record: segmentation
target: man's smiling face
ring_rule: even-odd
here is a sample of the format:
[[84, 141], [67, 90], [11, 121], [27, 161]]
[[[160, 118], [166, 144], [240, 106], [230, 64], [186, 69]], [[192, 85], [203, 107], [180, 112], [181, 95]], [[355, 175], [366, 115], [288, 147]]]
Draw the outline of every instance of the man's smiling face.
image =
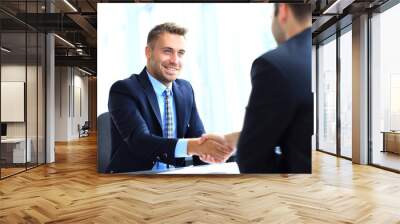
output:
[[182, 68], [183, 57], [185, 53], [185, 40], [184, 36], [165, 32], [161, 34], [151, 45], [146, 47], [147, 67], [148, 71], [158, 80], [164, 84], [167, 85], [177, 79], [177, 77], [180, 73]]

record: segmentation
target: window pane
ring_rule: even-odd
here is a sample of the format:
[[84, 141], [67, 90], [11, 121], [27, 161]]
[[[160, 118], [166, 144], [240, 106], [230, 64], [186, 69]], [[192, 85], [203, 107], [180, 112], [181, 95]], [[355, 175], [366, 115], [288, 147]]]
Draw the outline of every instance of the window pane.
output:
[[372, 163], [387, 167], [394, 169], [400, 170], [400, 112], [399, 108], [400, 96], [400, 64], [398, 60], [398, 52], [400, 52], [400, 43], [399, 45], [400, 34], [397, 30], [392, 28], [398, 26], [397, 24], [400, 19], [400, 5], [397, 5], [392, 8], [380, 14], [375, 14], [371, 20], [372, 24], [372, 75], [371, 79], [372, 97], [371, 101], [372, 107], [371, 115], [372, 117]]
[[318, 74], [318, 108], [319, 112], [318, 131], [318, 145], [319, 149], [332, 153], [336, 153], [336, 42], [337, 41], [333, 40], [319, 47], [318, 58], [319, 69]]
[[[316, 115], [316, 109], [317, 105], [316, 100], [316, 69], [317, 65], [316, 58], [316, 46], [313, 45], [312, 50], [312, 87], [313, 97], [314, 115]], [[316, 120], [316, 116], [314, 116], [313, 128], [314, 132], [312, 138], [312, 149], [315, 150], [316, 150], [316, 128], [317, 124]]]
[[351, 158], [352, 156], [352, 35], [351, 30], [340, 37], [340, 62], [341, 66], [340, 77], [340, 109], [341, 131], [341, 155]]

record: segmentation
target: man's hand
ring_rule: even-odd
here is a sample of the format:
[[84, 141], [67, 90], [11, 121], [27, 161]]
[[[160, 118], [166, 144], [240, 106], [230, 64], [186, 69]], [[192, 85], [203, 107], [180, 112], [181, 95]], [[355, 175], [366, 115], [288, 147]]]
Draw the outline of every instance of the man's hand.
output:
[[[224, 135], [214, 134], [203, 134], [199, 141], [199, 144], [204, 144], [202, 143], [209, 141], [207, 140], [212, 140], [217, 142], [223, 145], [227, 146], [231, 149], [231, 153], [226, 158], [223, 162], [224, 162], [234, 153], [237, 143], [240, 133], [241, 132], [235, 132], [228, 134]], [[201, 155], [200, 158], [202, 161], [210, 163], [219, 163], [212, 156], [208, 155]]]
[[[213, 158], [212, 156], [208, 155], [203, 155], [198, 157], [204, 162], [209, 163], [222, 163], [218, 161]], [[226, 159], [223, 161], [221, 162], [224, 162], [226, 161]]]
[[232, 132], [234, 133], [224, 134], [226, 135], [214, 134], [203, 134], [201, 138], [200, 139], [200, 144], [201, 144], [207, 140], [209, 139], [212, 140], [216, 141], [221, 144], [225, 145], [233, 149], [235, 149], [237, 144], [240, 133], [241, 132]]
[[217, 163], [221, 163], [227, 160], [232, 153], [233, 149], [225, 145], [221, 144], [216, 141], [212, 140], [208, 140], [200, 144], [200, 139], [193, 139], [188, 142], [188, 150], [187, 150], [189, 155], [198, 155], [203, 161], [208, 162]]
[[224, 135], [217, 134], [213, 134], [211, 133], [209, 134], [203, 134], [200, 139], [199, 144], [202, 144], [208, 140], [213, 140], [219, 143], [224, 145], [228, 145], [227, 140], [226, 140]]

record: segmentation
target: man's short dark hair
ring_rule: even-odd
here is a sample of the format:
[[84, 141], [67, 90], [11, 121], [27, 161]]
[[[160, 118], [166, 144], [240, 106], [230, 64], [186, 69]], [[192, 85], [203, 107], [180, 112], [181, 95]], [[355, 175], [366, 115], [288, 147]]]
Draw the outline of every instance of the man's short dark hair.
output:
[[[311, 16], [311, 6], [310, 4], [296, 3], [284, 3], [287, 4], [293, 13], [295, 18], [299, 21], [305, 21], [305, 20], [310, 18]], [[279, 5], [283, 3], [275, 3], [275, 11], [274, 13], [277, 17]]]
[[187, 33], [187, 29], [179, 26], [174, 23], [165, 23], [155, 26], [149, 33], [147, 39], [147, 45], [151, 47], [153, 47], [153, 45], [154, 41], [158, 39], [160, 34], [167, 32], [168, 33], [175, 34], [183, 36]]

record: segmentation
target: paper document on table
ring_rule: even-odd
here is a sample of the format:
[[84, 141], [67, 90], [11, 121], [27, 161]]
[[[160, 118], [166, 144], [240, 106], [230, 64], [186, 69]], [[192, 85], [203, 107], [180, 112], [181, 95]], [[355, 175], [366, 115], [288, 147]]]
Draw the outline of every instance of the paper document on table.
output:
[[184, 167], [160, 172], [157, 174], [240, 174], [240, 172], [238, 166], [236, 162], [228, 162], [230, 163], [211, 164], [207, 165], [193, 166]]

